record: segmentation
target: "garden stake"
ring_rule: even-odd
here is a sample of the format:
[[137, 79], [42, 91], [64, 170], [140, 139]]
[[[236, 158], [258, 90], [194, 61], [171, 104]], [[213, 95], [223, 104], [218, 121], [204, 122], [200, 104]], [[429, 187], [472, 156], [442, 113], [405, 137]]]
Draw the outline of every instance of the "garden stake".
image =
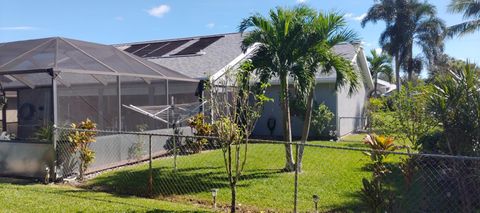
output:
[[314, 206], [315, 211], [313, 212], [318, 213], [318, 208], [319, 196], [315, 194], [311, 197], [313, 198]]
[[216, 209], [217, 207], [216, 201], [216, 197], [218, 192], [218, 189], [215, 188], [211, 190], [213, 201], [213, 208]]

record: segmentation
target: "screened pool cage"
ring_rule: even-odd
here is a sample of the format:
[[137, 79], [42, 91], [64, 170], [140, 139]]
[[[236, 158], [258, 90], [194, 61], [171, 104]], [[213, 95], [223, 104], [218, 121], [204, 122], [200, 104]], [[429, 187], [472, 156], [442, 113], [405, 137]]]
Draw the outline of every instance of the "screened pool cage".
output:
[[[167, 108], [173, 103], [183, 105], [186, 110], [198, 110], [200, 92], [199, 81], [188, 77], [180, 73], [130, 54], [111, 46], [70, 39], [56, 37], [50, 38], [4, 43], [0, 44], [0, 82], [7, 100], [2, 110], [2, 133], [0, 137], [0, 174], [29, 177], [43, 177], [47, 170], [56, 177], [67, 175], [58, 161], [58, 131], [51, 131], [56, 127], [67, 127], [74, 123], [89, 119], [97, 124], [97, 129], [117, 131], [170, 131], [171, 118]], [[96, 142], [91, 144], [92, 148], [96, 153], [95, 161], [90, 168], [91, 171], [103, 169], [118, 165], [125, 161], [129, 147], [138, 140], [111, 134], [107, 137], [98, 136]], [[155, 148], [161, 150], [163, 146], [159, 145]], [[151, 115], [156, 113], [156, 118]]]

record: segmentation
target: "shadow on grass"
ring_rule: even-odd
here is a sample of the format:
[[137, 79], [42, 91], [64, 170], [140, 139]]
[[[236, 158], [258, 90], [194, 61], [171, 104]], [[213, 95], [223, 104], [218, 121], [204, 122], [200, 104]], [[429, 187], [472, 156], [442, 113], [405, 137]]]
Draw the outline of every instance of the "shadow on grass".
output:
[[[54, 188], [51, 190], [39, 189], [28, 187], [21, 187], [15, 186], [18, 184], [10, 184], [11, 187], [7, 186], [0, 186], [0, 191], [1, 189], [8, 190], [12, 190], [12, 186], [18, 193], [27, 192], [34, 193], [39, 196], [43, 196], [40, 194], [49, 194], [53, 197], [62, 196], [67, 199], [74, 198], [91, 201], [99, 203], [104, 203], [134, 207], [140, 209], [129, 212], [136, 212], [140, 210], [148, 212], [172, 212], [172, 210], [166, 210], [157, 208], [153, 208], [147, 205], [141, 205], [134, 201], [130, 202], [123, 202], [111, 199], [105, 194], [92, 194], [92, 191], [86, 190], [61, 190]], [[115, 198], [126, 198], [129, 196], [119, 195], [111, 195]], [[192, 212], [190, 211], [174, 211], [177, 212]], [[25, 186], [24, 184], [20, 184], [21, 186]]]
[[[402, 195], [405, 195], [411, 188], [407, 189], [404, 179], [403, 173], [401, 171], [397, 163], [389, 162], [384, 165], [391, 170], [391, 173], [386, 175], [384, 178], [384, 186], [388, 191], [388, 193], [395, 195], [395, 201], [403, 201]], [[370, 212], [366, 205], [362, 200], [361, 190], [359, 190], [347, 193], [342, 196], [349, 197], [352, 201], [340, 205], [336, 205], [328, 206], [330, 210], [329, 212]], [[358, 169], [361, 171], [365, 171], [372, 172], [372, 164], [366, 164]], [[366, 178], [370, 179], [372, 174], [367, 174]], [[358, 179], [358, 182], [361, 183], [363, 179]]]
[[[384, 164], [392, 172], [383, 177], [383, 185], [388, 194], [394, 199], [391, 207], [393, 211], [406, 212], [418, 212], [420, 205], [436, 196], [435, 194], [431, 194], [426, 197], [425, 190], [425, 185], [429, 183], [426, 177], [425, 179], [426, 174], [418, 170], [413, 179], [413, 183], [407, 184], [403, 173], [400, 168], [398, 163], [389, 162]], [[356, 201], [342, 205], [329, 207], [333, 210], [330, 212], [368, 212], [369, 210], [366, 205], [362, 200], [360, 189], [359, 191], [352, 192], [345, 195]], [[371, 165], [367, 164], [360, 169], [363, 171], [372, 171]], [[420, 212], [432, 210], [431, 208], [427, 208], [420, 211]], [[443, 210], [436, 208], [436, 212]], [[436, 204], [440, 206], [440, 203]]]
[[[153, 197], [167, 197], [175, 195], [185, 195], [209, 192], [214, 188], [228, 188], [229, 186], [226, 174], [223, 167], [207, 167], [185, 168], [180, 168], [175, 171], [170, 167], [157, 167], [152, 170], [153, 178]], [[148, 169], [134, 171], [130, 170], [122, 170], [109, 174], [98, 177], [90, 181], [85, 187], [98, 190], [111, 192], [119, 194], [145, 197], [149, 197], [148, 188], [148, 181], [149, 173]], [[268, 178], [275, 174], [280, 173], [280, 170], [248, 170], [241, 176], [241, 180], [258, 179]], [[250, 185], [240, 182], [237, 187], [247, 187]]]

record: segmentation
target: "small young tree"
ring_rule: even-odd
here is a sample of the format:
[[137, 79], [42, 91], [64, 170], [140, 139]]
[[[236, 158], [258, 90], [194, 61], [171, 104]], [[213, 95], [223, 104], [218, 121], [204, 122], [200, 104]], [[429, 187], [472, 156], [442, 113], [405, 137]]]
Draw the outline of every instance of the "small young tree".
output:
[[395, 100], [393, 116], [397, 131], [402, 135], [399, 135], [410, 141], [414, 150], [418, 150], [422, 147], [418, 140], [418, 139], [427, 134], [437, 126], [438, 122], [434, 117], [427, 109], [427, 98], [428, 92], [431, 88], [427, 86], [413, 86], [411, 83], [408, 84], [409, 90], [403, 90], [394, 96], [394, 101]]
[[80, 158], [79, 179], [82, 180], [84, 179], [84, 174], [89, 166], [93, 161], [95, 156], [95, 152], [89, 148], [89, 144], [96, 141], [95, 139], [96, 133], [95, 131], [91, 131], [96, 129], [96, 123], [87, 118], [86, 120], [81, 122], [77, 124], [73, 123], [71, 125], [72, 130], [68, 135], [68, 141], [73, 144], [74, 150], [80, 152]]
[[215, 121], [213, 125], [214, 130], [214, 134], [218, 136], [220, 145], [222, 150], [231, 193], [231, 212], [236, 212], [236, 187], [247, 160], [247, 156], [249, 137], [253, 130], [256, 122], [259, 117], [265, 102], [271, 100], [263, 94], [268, 84], [253, 84], [250, 82], [255, 82], [252, 75], [254, 66], [248, 61], [241, 65], [239, 69], [229, 71], [218, 81], [211, 83], [210, 88], [212, 96], [211, 104], [213, 113], [212, 116]]

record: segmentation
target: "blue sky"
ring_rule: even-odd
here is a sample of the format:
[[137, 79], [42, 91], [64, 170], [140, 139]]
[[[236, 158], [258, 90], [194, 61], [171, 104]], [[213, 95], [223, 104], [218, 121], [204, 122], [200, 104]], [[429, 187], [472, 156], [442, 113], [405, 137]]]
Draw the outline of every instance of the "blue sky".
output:
[[[345, 13], [351, 27], [357, 31], [364, 42], [365, 50], [378, 48], [378, 37], [384, 27], [384, 23], [370, 24], [365, 28], [361, 28], [359, 21], [373, 3], [373, 0], [284, 0], [280, 1], [266, 0], [262, 1], [256, 0], [150, 0], [80, 0], [74, 1], [44, 0], [40, 1], [34, 0], [0, 0], [0, 42], [55, 36], [60, 36], [101, 43], [110, 44], [203, 35], [231, 32], [235, 32], [240, 21], [254, 12], [265, 14], [271, 8], [278, 6], [292, 6], [303, 2], [317, 9], [327, 11], [334, 10]], [[461, 59], [469, 59], [480, 64], [480, 31], [478, 33], [460, 38], [450, 39], [446, 45], [446, 53]], [[461, 21], [461, 15], [447, 13], [446, 6], [450, 0], [430, 0], [429, 2], [437, 6], [439, 16], [445, 20], [448, 26]]]

